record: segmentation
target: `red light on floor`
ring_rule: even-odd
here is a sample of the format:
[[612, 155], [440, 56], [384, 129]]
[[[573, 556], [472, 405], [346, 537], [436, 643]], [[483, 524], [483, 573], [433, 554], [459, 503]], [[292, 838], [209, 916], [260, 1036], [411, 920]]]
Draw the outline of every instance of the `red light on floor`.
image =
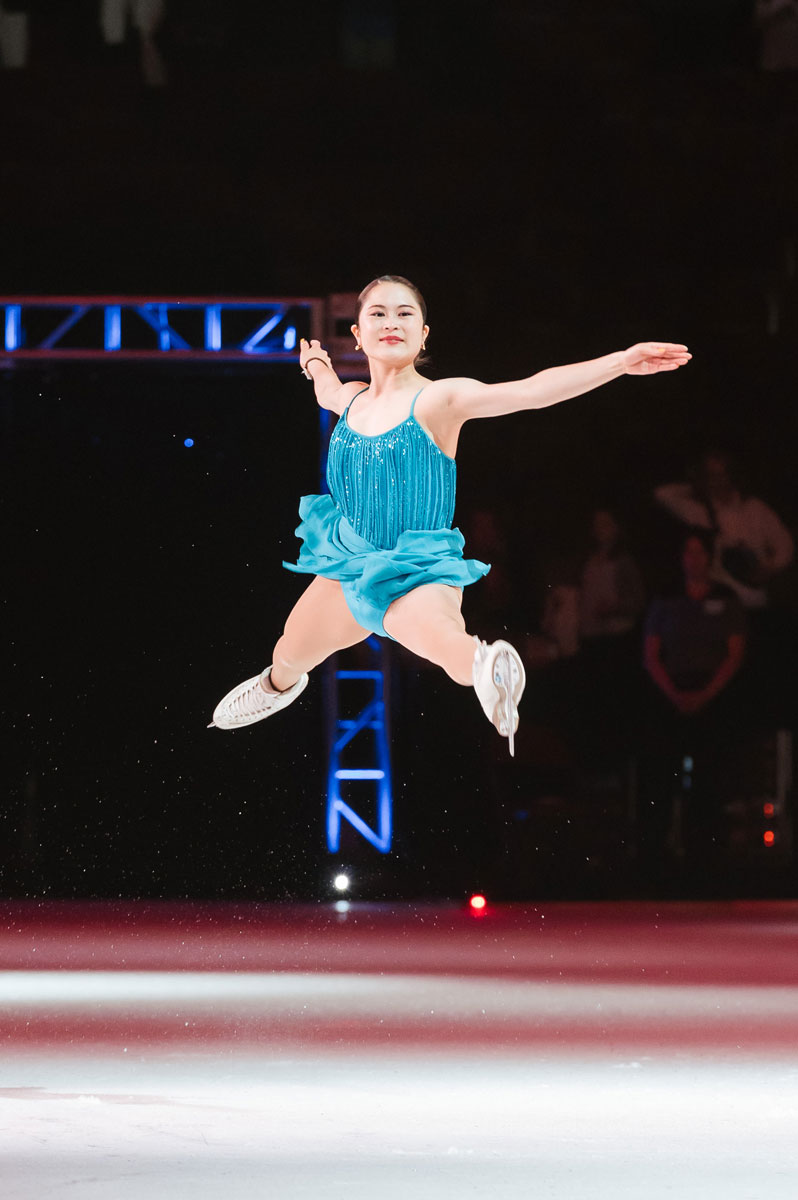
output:
[[774, 844], [775, 838], [775, 833], [771, 830], [766, 830], [763, 835], [763, 840], [765, 845], [770, 846]]
[[486, 907], [487, 902], [485, 896], [480, 894], [476, 894], [471, 896], [469, 903], [471, 910], [477, 912], [482, 912]]
[[775, 812], [775, 805], [771, 802], [766, 802], [763, 807], [763, 812], [765, 816], [773, 816]]

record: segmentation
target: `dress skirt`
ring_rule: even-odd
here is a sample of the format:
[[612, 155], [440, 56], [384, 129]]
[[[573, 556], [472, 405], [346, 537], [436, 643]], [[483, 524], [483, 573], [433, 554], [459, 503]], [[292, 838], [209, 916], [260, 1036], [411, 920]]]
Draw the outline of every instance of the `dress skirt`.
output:
[[463, 559], [464, 538], [458, 529], [408, 530], [400, 535], [394, 548], [377, 549], [359, 535], [328, 494], [302, 496], [299, 509], [301, 523], [295, 532], [303, 542], [297, 563], [282, 563], [288, 570], [340, 580], [347, 605], [358, 624], [373, 633], [389, 637], [383, 625], [385, 613], [393, 601], [422, 585], [436, 583], [462, 588], [487, 574], [491, 566], [480, 561]]

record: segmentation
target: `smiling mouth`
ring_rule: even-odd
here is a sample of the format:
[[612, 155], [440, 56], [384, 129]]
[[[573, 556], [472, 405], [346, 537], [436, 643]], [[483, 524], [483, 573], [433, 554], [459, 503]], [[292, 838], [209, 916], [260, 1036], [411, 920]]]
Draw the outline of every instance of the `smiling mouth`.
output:
[[404, 341], [398, 337], [390, 336], [386, 337], [380, 339], [381, 341], [395, 343]]

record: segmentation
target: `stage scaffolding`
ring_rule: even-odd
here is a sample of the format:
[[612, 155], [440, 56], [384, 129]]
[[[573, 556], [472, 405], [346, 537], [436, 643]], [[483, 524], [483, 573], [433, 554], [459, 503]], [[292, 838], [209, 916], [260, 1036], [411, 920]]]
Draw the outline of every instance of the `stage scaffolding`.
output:
[[[5, 370], [58, 361], [191, 362], [206, 364], [257, 363], [265, 366], [299, 361], [299, 338], [319, 338], [328, 349], [342, 379], [363, 373], [364, 360], [353, 353], [348, 327], [354, 315], [355, 296], [346, 292], [325, 298], [281, 297], [1, 296], [3, 339], [0, 366]], [[347, 654], [335, 656], [325, 667], [324, 692], [328, 755], [325, 828], [329, 853], [340, 854], [343, 822], [382, 854], [390, 852], [393, 820], [393, 790], [389, 748], [388, 651], [382, 640], [372, 636], [363, 643], [357, 668], [347, 665]], [[321, 487], [326, 492], [326, 452], [332, 425], [330, 412], [320, 409]], [[349, 789], [356, 783], [361, 811], [352, 806]], [[368, 800], [368, 817], [362, 816], [362, 802]]]

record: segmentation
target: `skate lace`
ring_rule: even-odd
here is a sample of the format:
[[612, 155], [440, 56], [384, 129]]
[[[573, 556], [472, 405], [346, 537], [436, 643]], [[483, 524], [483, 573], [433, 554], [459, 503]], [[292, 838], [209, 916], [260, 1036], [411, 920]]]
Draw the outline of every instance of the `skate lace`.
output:
[[256, 682], [244, 692], [233, 700], [229, 707], [232, 715], [238, 717], [252, 716], [267, 710], [270, 706], [270, 697], [261, 686], [260, 682]]

